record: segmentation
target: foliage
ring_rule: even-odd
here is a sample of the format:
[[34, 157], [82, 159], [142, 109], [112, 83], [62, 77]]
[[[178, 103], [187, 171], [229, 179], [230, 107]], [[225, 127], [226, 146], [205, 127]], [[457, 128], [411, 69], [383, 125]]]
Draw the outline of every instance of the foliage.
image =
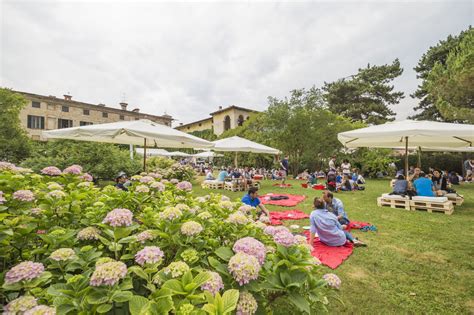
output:
[[[108, 186], [101, 189], [83, 181], [79, 175], [63, 174], [56, 176], [38, 175], [3, 163], [0, 175], [0, 189], [3, 193], [0, 210], [0, 258], [3, 267], [1, 297], [7, 303], [21, 295], [34, 296], [40, 304], [54, 306], [59, 314], [91, 314], [112, 312], [116, 314], [230, 314], [242, 307], [240, 298], [255, 299], [260, 313], [274, 312], [272, 301], [279, 299], [298, 308], [301, 314], [325, 308], [328, 302], [325, 296], [329, 289], [306, 245], [296, 242], [286, 247], [277, 243], [271, 235], [265, 233], [263, 224], [255, 221], [255, 212], [246, 214], [238, 210], [240, 205], [218, 195], [195, 198], [191, 192], [179, 188], [187, 186], [160, 180], [158, 174], [136, 177], [127, 192]], [[46, 270], [30, 269], [15, 270], [19, 263], [28, 261], [44, 264]], [[247, 244], [261, 244], [264, 251], [255, 256], [255, 248], [245, 246], [233, 247], [238, 240]], [[21, 201], [18, 191], [30, 190], [35, 198]], [[245, 269], [234, 263], [243, 256]], [[257, 271], [249, 278], [248, 270]], [[262, 263], [254, 257], [264, 258]], [[254, 260], [257, 264], [247, 265]], [[241, 218], [237, 221], [230, 218]]]
[[5, 160], [16, 163], [29, 156], [31, 147], [29, 138], [25, 130], [21, 127], [20, 114], [21, 109], [25, 107], [28, 101], [21, 95], [5, 88], [0, 88], [0, 119], [2, 126], [0, 129], [0, 160]]
[[343, 78], [331, 83], [325, 83], [323, 90], [325, 92], [324, 97], [328, 104], [329, 111], [349, 118], [353, 121], [359, 121], [371, 124], [380, 124], [389, 121], [394, 120], [395, 113], [389, 108], [389, 105], [396, 105], [404, 96], [404, 92], [394, 92], [394, 86], [390, 83], [402, 74], [403, 70], [400, 66], [399, 60], [395, 59], [392, 63], [380, 66], [371, 66], [370, 64], [365, 68], [359, 69], [357, 74], [350, 76], [350, 79]]
[[183, 181], [183, 180], [187, 181], [191, 181], [194, 177], [195, 173], [193, 168], [191, 166], [187, 165], [182, 165], [178, 163], [173, 163], [172, 165], [166, 168], [149, 168], [154, 172], [160, 173], [165, 179], [175, 179]]
[[414, 69], [417, 73], [417, 78], [423, 80], [411, 97], [420, 99], [418, 106], [413, 109], [418, 112], [418, 113], [409, 118], [423, 120], [446, 121], [453, 121], [453, 119], [449, 119], [449, 117], [443, 117], [438, 109], [434, 104], [435, 98], [428, 89], [428, 78], [435, 65], [437, 64], [445, 66], [450, 53], [456, 50], [463, 38], [470, 32], [473, 32], [471, 27], [467, 30], [462, 32], [457, 36], [450, 35], [444, 40], [442, 40], [435, 46], [430, 47], [427, 52], [423, 54], [417, 65]]
[[147, 166], [147, 169], [155, 170], [156, 169], [164, 169], [168, 168], [176, 162], [172, 159], [166, 157], [162, 157], [156, 156], [158, 157], [153, 157], [147, 158], [146, 162]]
[[396, 175], [392, 172], [394, 171], [389, 165], [395, 161], [399, 160], [391, 155], [392, 150], [388, 149], [373, 149], [361, 148], [358, 149], [354, 163], [355, 164], [361, 165], [361, 172], [366, 175], [370, 177], [375, 177], [378, 172], [386, 173], [390, 175]]
[[118, 145], [91, 142], [64, 140], [59, 140], [55, 141], [50, 141], [43, 143], [38, 142], [34, 144], [34, 152], [31, 157], [22, 162], [22, 166], [31, 168], [36, 172], [50, 165], [55, 165], [62, 169], [73, 164], [79, 164], [83, 166], [84, 170], [97, 178], [106, 179], [113, 179], [119, 172], [123, 171], [130, 175], [138, 173], [142, 170], [141, 159], [130, 159], [129, 150], [121, 149]]
[[447, 119], [456, 121], [474, 123], [474, 29], [470, 28], [465, 34], [457, 47], [450, 51], [444, 65], [437, 61], [428, 76], [426, 87], [442, 117]]
[[198, 137], [209, 141], [213, 141], [217, 139], [217, 137], [214, 133], [213, 129], [207, 129], [199, 131], [194, 131], [189, 134], [191, 134]]

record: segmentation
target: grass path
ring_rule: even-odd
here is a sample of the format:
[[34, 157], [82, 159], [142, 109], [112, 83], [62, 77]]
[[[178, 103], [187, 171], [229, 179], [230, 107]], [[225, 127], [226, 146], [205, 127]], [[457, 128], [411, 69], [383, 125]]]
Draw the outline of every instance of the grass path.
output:
[[[389, 180], [368, 180], [366, 191], [348, 192], [336, 194], [344, 203], [350, 220], [367, 221], [377, 226], [378, 233], [355, 231], [356, 236], [368, 244], [368, 248], [356, 248], [350, 258], [334, 271], [343, 280], [340, 295], [344, 305], [334, 301], [331, 307], [332, 313], [418, 314], [423, 313], [448, 314], [474, 314], [474, 184], [466, 184], [455, 189], [466, 197], [463, 205], [455, 208], [455, 212], [451, 216], [440, 213], [429, 213], [422, 211], [410, 211], [385, 207], [381, 208], [376, 205], [376, 198], [384, 192], [389, 192]], [[264, 194], [268, 192], [307, 195], [306, 200], [295, 207], [309, 214], [312, 210], [312, 199], [321, 195], [321, 191], [301, 188], [300, 181], [291, 180], [292, 188], [282, 188], [272, 187], [273, 181], [263, 181], [259, 193]], [[243, 192], [216, 191], [202, 189], [198, 183], [202, 178], [195, 183], [194, 192], [198, 195], [205, 195], [211, 192], [219, 192], [233, 199], [241, 199]], [[285, 221], [289, 224], [308, 225], [308, 219], [298, 221]], [[268, 210], [282, 210], [284, 207], [268, 206]], [[324, 272], [332, 270], [323, 266]]]

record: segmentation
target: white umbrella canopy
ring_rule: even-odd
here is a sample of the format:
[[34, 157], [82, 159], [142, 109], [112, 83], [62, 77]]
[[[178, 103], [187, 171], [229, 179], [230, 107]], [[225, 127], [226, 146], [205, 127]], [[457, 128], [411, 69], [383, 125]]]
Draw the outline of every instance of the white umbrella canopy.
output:
[[[166, 151], [167, 150], [161, 149], [147, 148], [146, 152], [147, 156], [163, 156], [168, 157], [170, 156], [170, 152]], [[137, 148], [135, 149], [137, 154], [144, 155], [144, 148]]]
[[223, 155], [215, 153], [216, 152], [209, 151], [205, 151], [197, 154], [194, 154], [193, 157], [202, 158], [209, 158], [218, 157], [222, 157]]
[[44, 131], [43, 134], [46, 138], [53, 139], [68, 139], [84, 141], [90, 141], [121, 144], [143, 145], [145, 139], [148, 146], [154, 146], [172, 148], [211, 148], [215, 145], [208, 141], [180, 131], [164, 125], [153, 122], [149, 120], [137, 120], [133, 121], [126, 121], [69, 128]]
[[191, 155], [184, 152], [176, 151], [173, 152], [170, 152], [169, 155], [170, 156], [187, 157], [191, 156]]
[[271, 154], [276, 155], [280, 153], [280, 151], [276, 149], [254, 142], [247, 139], [236, 136], [225, 138], [226, 139], [217, 140], [213, 142], [214, 146], [213, 151], [232, 152], [245, 152], [256, 153]]
[[405, 121], [392, 122], [344, 132], [338, 134], [338, 140], [345, 146], [349, 148], [365, 147], [378, 148], [396, 148], [405, 146], [408, 141], [408, 147], [437, 148], [460, 148], [473, 146], [474, 140], [474, 125], [447, 123], [427, 121], [423, 121], [403, 120]]

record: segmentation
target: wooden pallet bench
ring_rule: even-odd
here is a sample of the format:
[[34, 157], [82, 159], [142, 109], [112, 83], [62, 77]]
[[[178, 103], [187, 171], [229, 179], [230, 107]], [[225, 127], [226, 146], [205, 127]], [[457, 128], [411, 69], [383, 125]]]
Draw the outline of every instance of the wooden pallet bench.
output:
[[235, 192], [236, 191], [243, 191], [245, 187], [243, 183], [244, 182], [238, 181], [233, 181], [229, 182], [225, 182], [224, 185], [224, 189], [227, 190]]
[[447, 199], [449, 198], [443, 197], [439, 197], [435, 198], [431, 197], [418, 197], [414, 196], [410, 202], [410, 206], [412, 210], [421, 210], [426, 211], [430, 213], [435, 212], [442, 212], [447, 215], [451, 215], [454, 211], [454, 206], [452, 202]]
[[410, 201], [408, 197], [398, 196], [400, 195], [395, 195], [383, 194], [382, 196], [377, 198], [377, 205], [380, 207], [387, 206], [393, 208], [402, 208], [408, 210], [410, 210]]
[[462, 205], [462, 204], [464, 201], [464, 199], [462, 195], [458, 195], [454, 193], [450, 193], [452, 194], [447, 194], [445, 195], [448, 199], [450, 201], [454, 204], [452, 205], [458, 206]]
[[203, 188], [212, 189], [223, 189], [224, 187], [224, 182], [216, 181], [212, 181], [208, 180], [203, 182], [202, 185]]

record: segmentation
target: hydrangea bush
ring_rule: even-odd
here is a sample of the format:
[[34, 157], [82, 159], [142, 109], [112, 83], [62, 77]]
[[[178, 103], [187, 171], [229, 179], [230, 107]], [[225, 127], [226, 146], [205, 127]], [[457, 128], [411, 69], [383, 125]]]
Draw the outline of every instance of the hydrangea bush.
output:
[[308, 313], [327, 308], [327, 296], [332, 288], [339, 288], [341, 283], [335, 274], [323, 277], [318, 264], [312, 256], [302, 237], [293, 235], [286, 227], [272, 227], [256, 220], [255, 211], [222, 195], [193, 196], [191, 183], [182, 178], [167, 181], [159, 172], [144, 174], [134, 178], [128, 192], [109, 186], [99, 188], [93, 185], [80, 166], [74, 165], [62, 171], [53, 166], [43, 169], [39, 174], [0, 161], [0, 257], [2, 265], [0, 299], [4, 314], [90, 314], [103, 313], [126, 314], [237, 314], [272, 313], [278, 305], [287, 305], [298, 314]]

